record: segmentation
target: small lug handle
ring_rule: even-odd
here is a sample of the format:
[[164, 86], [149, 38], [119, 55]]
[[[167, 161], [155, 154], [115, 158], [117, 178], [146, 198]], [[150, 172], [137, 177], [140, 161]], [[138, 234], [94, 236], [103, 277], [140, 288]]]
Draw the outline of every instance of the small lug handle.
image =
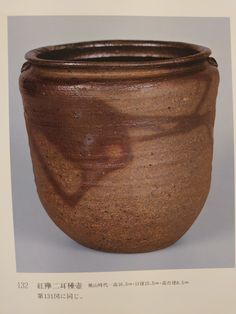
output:
[[208, 61], [210, 64], [215, 66], [218, 67], [218, 64], [216, 60], [212, 57], [208, 57]]
[[25, 71], [30, 68], [31, 65], [30, 62], [26, 61], [22, 66], [21, 69], [21, 73]]

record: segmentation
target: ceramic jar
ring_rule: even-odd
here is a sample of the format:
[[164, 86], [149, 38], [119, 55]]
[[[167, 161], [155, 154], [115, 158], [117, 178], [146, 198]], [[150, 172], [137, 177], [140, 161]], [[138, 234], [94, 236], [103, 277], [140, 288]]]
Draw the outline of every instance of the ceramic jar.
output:
[[81, 244], [95, 249], [112, 252], [142, 252], [156, 250], [169, 246], [180, 238], [191, 226], [203, 207], [210, 189], [213, 150], [213, 130], [215, 114], [215, 107], [219, 77], [216, 61], [210, 55], [210, 49], [197, 45], [179, 42], [111, 40], [107, 41], [87, 42], [45, 47], [33, 50], [26, 54], [27, 62], [23, 65], [20, 77], [20, 89], [23, 100], [26, 125], [27, 129], [35, 179], [40, 200], [51, 219], [70, 237]]

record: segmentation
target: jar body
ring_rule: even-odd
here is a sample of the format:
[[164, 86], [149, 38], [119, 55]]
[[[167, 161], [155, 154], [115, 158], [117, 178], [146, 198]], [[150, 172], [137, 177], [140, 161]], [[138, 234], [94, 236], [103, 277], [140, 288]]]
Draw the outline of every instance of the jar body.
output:
[[30, 65], [23, 70], [20, 79], [20, 88], [23, 99], [26, 123], [37, 190], [41, 201], [50, 218], [70, 237], [83, 245], [100, 250], [114, 252], [142, 252], [155, 250], [168, 246], [178, 240], [190, 227], [202, 209], [210, 189], [213, 147], [213, 132], [215, 113], [215, 106], [219, 77], [217, 68], [206, 60], [198, 69], [165, 75], [138, 78], [98, 79], [80, 77], [79, 70], [72, 71], [51, 69]]

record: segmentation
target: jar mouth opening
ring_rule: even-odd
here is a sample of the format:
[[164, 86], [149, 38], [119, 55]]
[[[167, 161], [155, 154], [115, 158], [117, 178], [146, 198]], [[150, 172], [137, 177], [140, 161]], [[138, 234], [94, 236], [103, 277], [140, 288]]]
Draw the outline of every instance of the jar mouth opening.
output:
[[95, 41], [75, 43], [43, 47], [26, 52], [25, 58], [31, 63], [41, 66], [66, 67], [83, 67], [83, 66], [100, 68], [129, 67], [136, 67], [169, 66], [175, 66], [180, 64], [197, 62], [207, 58], [211, 54], [211, 50], [209, 48], [193, 44], [181, 42], [132, 40], [109, 40], [105, 41]]

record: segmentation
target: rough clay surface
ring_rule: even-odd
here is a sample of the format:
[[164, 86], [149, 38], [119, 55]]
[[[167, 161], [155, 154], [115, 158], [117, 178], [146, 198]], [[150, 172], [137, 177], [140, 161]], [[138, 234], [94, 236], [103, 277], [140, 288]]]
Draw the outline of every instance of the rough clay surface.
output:
[[21, 74], [20, 85], [25, 111], [25, 116], [37, 189], [42, 203], [48, 214], [59, 227], [73, 239], [84, 245], [95, 249], [113, 252], [142, 252], [160, 249], [174, 243], [188, 230], [200, 212], [208, 195], [210, 185], [213, 144], [213, 129], [215, 113], [215, 102], [219, 78], [216, 67], [208, 62], [198, 71], [177, 75], [171, 75], [139, 79], [90, 80], [80, 80], [65, 69], [61, 73], [33, 66], [26, 67]]

